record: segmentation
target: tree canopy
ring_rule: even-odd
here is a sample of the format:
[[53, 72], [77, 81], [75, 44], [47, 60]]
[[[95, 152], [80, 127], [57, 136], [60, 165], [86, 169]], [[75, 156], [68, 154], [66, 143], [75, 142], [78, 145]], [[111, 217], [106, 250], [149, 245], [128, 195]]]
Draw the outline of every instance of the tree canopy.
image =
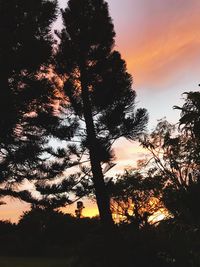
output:
[[[94, 187], [101, 218], [105, 221], [112, 221], [109, 202], [109, 198], [104, 179], [104, 175], [102, 169], [102, 163], [110, 164], [114, 156], [112, 149], [113, 142], [122, 137], [132, 140], [137, 139], [145, 129], [148, 119], [147, 110], [140, 108], [136, 110], [135, 103], [136, 92], [132, 89], [132, 77], [127, 71], [126, 64], [119, 52], [114, 50], [115, 43], [114, 39], [115, 35], [114, 28], [111, 18], [109, 14], [108, 5], [105, 1], [90, 0], [84, 1], [70, 0], [66, 9], [62, 11], [62, 15], [64, 27], [62, 31], [57, 34], [60, 39], [56, 59], [55, 71], [59, 76], [63, 84], [63, 102], [60, 111], [60, 116], [63, 120], [60, 130], [57, 130], [57, 137], [69, 144], [67, 147], [78, 161], [82, 171], [85, 170], [82, 177], [78, 176], [82, 183], [82, 187], [84, 192], [87, 182], [94, 184]], [[84, 167], [81, 163], [81, 159], [89, 160], [91, 167]], [[72, 129], [70, 137], [65, 133], [68, 131], [63, 131], [64, 126]], [[44, 192], [45, 184], [39, 189]], [[79, 186], [77, 191], [81, 191], [81, 186]]]
[[28, 200], [30, 194], [26, 191], [20, 192], [16, 191], [16, 185], [23, 184], [27, 177], [30, 179], [35, 173], [35, 169], [42, 153], [41, 147], [46, 141], [43, 133], [48, 131], [43, 127], [44, 125], [45, 117], [51, 117], [54, 109], [52, 105], [55, 99], [55, 88], [47, 77], [48, 69], [52, 55], [54, 42], [51, 31], [51, 26], [57, 15], [57, 1], [38, 0], [36, 1], [15, 0], [13, 1], [0, 1], [0, 35], [2, 36], [0, 46], [0, 132], [0, 162], [1, 184], [0, 195], [10, 195]]

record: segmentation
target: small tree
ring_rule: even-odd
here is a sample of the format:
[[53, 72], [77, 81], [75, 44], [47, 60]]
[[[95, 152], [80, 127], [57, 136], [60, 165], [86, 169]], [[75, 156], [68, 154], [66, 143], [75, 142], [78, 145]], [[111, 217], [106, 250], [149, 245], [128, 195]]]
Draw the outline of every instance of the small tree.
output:
[[116, 221], [121, 222], [126, 221], [124, 222], [132, 223], [135, 228], [138, 229], [149, 224], [150, 217], [154, 215], [159, 211], [164, 210], [164, 206], [161, 200], [161, 189], [159, 186], [159, 178], [153, 177], [140, 173], [140, 168], [132, 170], [127, 170], [121, 175], [118, 178], [113, 184], [111, 188], [111, 205], [113, 213], [116, 215]]
[[190, 135], [188, 135], [184, 132], [179, 132], [177, 128], [166, 121], [160, 121], [154, 131], [147, 137], [147, 136], [142, 140], [142, 144], [150, 153], [148, 160], [146, 162], [147, 173], [154, 177], [160, 177], [158, 182], [162, 196], [162, 199], [166, 207], [175, 217], [175, 219], [181, 219], [182, 221], [190, 223], [198, 220], [199, 215], [197, 205], [199, 197], [199, 170], [200, 170], [197, 158], [194, 152], [196, 149], [196, 140]]

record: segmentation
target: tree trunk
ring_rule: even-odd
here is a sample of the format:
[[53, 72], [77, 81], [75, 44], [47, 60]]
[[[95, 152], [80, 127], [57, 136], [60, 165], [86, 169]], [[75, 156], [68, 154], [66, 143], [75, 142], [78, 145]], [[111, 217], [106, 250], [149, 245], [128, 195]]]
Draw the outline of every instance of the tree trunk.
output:
[[81, 82], [82, 94], [83, 108], [85, 123], [86, 123], [87, 141], [89, 146], [89, 150], [90, 160], [93, 177], [94, 186], [95, 190], [96, 198], [100, 216], [102, 223], [105, 229], [113, 229], [114, 224], [110, 208], [110, 201], [106, 186], [104, 180], [104, 176], [102, 171], [101, 164], [98, 154], [97, 144], [98, 140], [97, 141], [92, 112], [91, 103], [89, 97], [89, 93], [87, 83], [85, 78], [86, 76], [83, 66], [81, 69]]

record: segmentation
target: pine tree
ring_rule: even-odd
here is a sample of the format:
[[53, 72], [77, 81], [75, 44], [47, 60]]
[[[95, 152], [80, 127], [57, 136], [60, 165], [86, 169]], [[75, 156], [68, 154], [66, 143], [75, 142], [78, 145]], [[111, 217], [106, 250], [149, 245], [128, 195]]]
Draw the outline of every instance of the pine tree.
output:
[[43, 0], [18, 0], [8, 1], [0, 0], [0, 34], [1, 38], [0, 47], [0, 165], [1, 183], [0, 196], [9, 195], [21, 198], [25, 200], [30, 199], [31, 195], [26, 191], [16, 191], [16, 185], [20, 185], [28, 178], [35, 179], [35, 168], [40, 160], [43, 152], [41, 148], [47, 141], [43, 137], [45, 132], [47, 134], [48, 129], [44, 127], [44, 122], [53, 115], [53, 109], [52, 105], [54, 97], [54, 89], [50, 81], [46, 77], [52, 54], [54, 41], [51, 32], [51, 25], [57, 16], [57, 1]]
[[[56, 58], [56, 71], [64, 84], [63, 88], [64, 100], [61, 110], [62, 118], [66, 117], [67, 124], [71, 120], [76, 122], [76, 129], [72, 138], [68, 139], [64, 132], [58, 137], [70, 143], [68, 147], [74, 155], [78, 155], [80, 166], [82, 156], [88, 154], [91, 167], [91, 174], [87, 167], [81, 167], [84, 172], [84, 176], [80, 179], [82, 186], [77, 187], [78, 195], [81, 196], [82, 192], [81, 188], [86, 190], [87, 181], [91, 176], [101, 219], [105, 227], [112, 227], [113, 223], [110, 207], [110, 202], [102, 168], [102, 163], [111, 163], [113, 158], [112, 145], [117, 139], [124, 137], [131, 140], [135, 140], [144, 130], [148, 119], [147, 113], [145, 109], [139, 109], [135, 110], [135, 99], [136, 95], [132, 88], [132, 77], [127, 71], [125, 62], [121, 57], [120, 53], [114, 50], [114, 40], [115, 34], [107, 3], [102, 0], [87, 0], [83, 1], [75, 0], [70, 0], [66, 9], [62, 11], [62, 15], [64, 27], [61, 33], [57, 33], [60, 41]], [[56, 193], [56, 190], [45, 190], [45, 186], [38, 188], [44, 194], [48, 192]], [[59, 192], [62, 192], [62, 185], [60, 185]]]

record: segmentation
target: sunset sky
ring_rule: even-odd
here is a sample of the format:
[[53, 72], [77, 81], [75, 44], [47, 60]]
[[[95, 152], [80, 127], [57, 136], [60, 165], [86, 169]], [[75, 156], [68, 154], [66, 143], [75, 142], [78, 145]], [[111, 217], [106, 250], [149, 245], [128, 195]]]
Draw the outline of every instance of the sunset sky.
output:
[[[173, 105], [182, 105], [182, 92], [193, 90], [199, 90], [198, 85], [200, 82], [200, 0], [108, 0], [111, 15], [114, 23], [117, 36], [115, 49], [120, 51], [127, 63], [128, 71], [133, 75], [134, 83], [133, 87], [136, 91], [138, 96], [137, 98], [138, 106], [147, 108], [150, 116], [149, 129], [156, 125], [156, 121], [165, 116], [170, 122], [178, 122], [178, 112], [173, 110]], [[130, 144], [122, 140], [116, 144], [117, 158], [117, 162], [116, 171], [122, 170], [127, 165], [133, 166], [138, 158], [142, 157], [143, 151], [134, 143]], [[29, 206], [13, 201], [8, 205], [1, 206], [0, 219], [12, 219], [14, 222], [22, 212], [23, 209]], [[93, 206], [85, 212], [91, 214], [97, 212]], [[67, 0], [58, 0], [62, 8], [66, 6]], [[55, 27], [60, 28], [62, 23], [59, 18]]]

